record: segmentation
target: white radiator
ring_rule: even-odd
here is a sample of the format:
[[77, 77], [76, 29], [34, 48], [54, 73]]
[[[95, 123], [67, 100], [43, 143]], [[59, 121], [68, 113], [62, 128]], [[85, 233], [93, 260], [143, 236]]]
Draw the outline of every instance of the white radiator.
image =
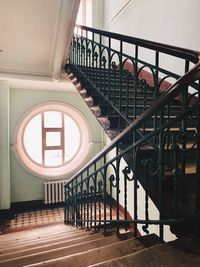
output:
[[44, 198], [44, 203], [47, 204], [59, 203], [64, 202], [64, 186], [65, 180], [59, 180], [55, 181], [50, 181], [44, 182], [44, 194], [45, 200]]

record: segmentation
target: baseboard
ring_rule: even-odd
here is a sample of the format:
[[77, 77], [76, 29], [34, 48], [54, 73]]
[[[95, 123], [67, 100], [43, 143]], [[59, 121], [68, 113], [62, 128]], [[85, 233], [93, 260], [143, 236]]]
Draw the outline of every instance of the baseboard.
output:
[[36, 200], [32, 201], [28, 201], [18, 202], [11, 203], [11, 210], [17, 212], [28, 210], [31, 210], [43, 207], [44, 205], [43, 201], [41, 200]]
[[11, 203], [11, 208], [9, 209], [0, 210], [0, 219], [6, 219], [11, 218], [15, 215], [14, 214], [26, 211], [30, 211], [40, 209], [47, 209], [51, 208], [60, 207], [64, 206], [64, 203], [48, 204], [44, 204], [44, 201], [42, 200], [36, 200], [32, 201], [28, 201], [18, 202]]
[[8, 218], [12, 217], [12, 214], [11, 209], [2, 209], [4, 210], [0, 210], [0, 223], [1, 221], [2, 220], [6, 220], [4, 219]]
[[65, 205], [62, 203], [48, 204], [44, 204], [44, 201], [42, 200], [35, 200], [33, 201], [16, 202], [15, 202], [11, 204], [11, 210], [17, 212], [26, 211], [26, 210], [30, 211], [32, 210], [44, 208], [59, 207]]

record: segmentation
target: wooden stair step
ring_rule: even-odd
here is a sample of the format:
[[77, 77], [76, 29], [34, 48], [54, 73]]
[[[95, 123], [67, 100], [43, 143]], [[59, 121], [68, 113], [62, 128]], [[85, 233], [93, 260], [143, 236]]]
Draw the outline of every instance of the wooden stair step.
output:
[[132, 267], [136, 266], [139, 267], [149, 266], [159, 267], [163, 266], [164, 267], [183, 267], [200, 266], [200, 256], [194, 254], [186, 253], [178, 249], [174, 248], [168, 244], [162, 244], [149, 248], [145, 249], [136, 253], [132, 253], [129, 255], [110, 260], [110, 261], [103, 262], [98, 264], [90, 265], [87, 267], [123, 267], [121, 266]]
[[109, 129], [107, 130], [106, 131], [106, 132], [108, 136], [110, 139], [111, 140], [113, 140], [120, 132], [120, 131]]
[[8, 233], [4, 235], [1, 235], [1, 239], [2, 243], [0, 243], [0, 246], [4, 246], [3, 242], [6, 240], [7, 244], [10, 242], [12, 244], [13, 242], [20, 241], [25, 242], [30, 241], [34, 241], [38, 239], [43, 239], [53, 237], [51, 238], [55, 238], [58, 235], [66, 235], [75, 232], [77, 233], [76, 229], [75, 229], [71, 226], [61, 224], [57, 224], [57, 225], [47, 227], [47, 231], [41, 230], [44, 228], [40, 227], [32, 229], [30, 229], [27, 234], [27, 230], [26, 230], [15, 232]]
[[110, 128], [110, 122], [108, 118], [104, 117], [99, 117], [97, 118], [100, 123], [105, 130], [111, 129]]
[[56, 242], [62, 242], [66, 240], [70, 240], [72, 239], [84, 237], [88, 235], [88, 233], [84, 231], [80, 232], [79, 230], [76, 232], [72, 231], [71, 234], [60, 235], [58, 234], [54, 237], [44, 238], [46, 239], [39, 238], [35, 240], [27, 241], [21, 241], [10, 243], [6, 243], [6, 247], [4, 241], [4, 246], [1, 247], [0, 255], [4, 254], [2, 253], [14, 252], [18, 250], [21, 250], [25, 248], [31, 248], [37, 245], [42, 245], [53, 244]]
[[94, 106], [89, 108], [91, 109], [91, 110], [96, 117], [102, 116], [101, 115], [101, 110], [99, 106]]
[[71, 81], [75, 86], [79, 84], [79, 80], [75, 77], [72, 79], [71, 80]]
[[88, 97], [84, 98], [85, 101], [89, 107], [92, 107], [94, 104], [93, 98], [91, 97]]
[[[59, 248], [49, 250], [35, 253], [23, 256], [5, 260], [0, 261], [0, 266], [5, 267], [16, 267], [23, 266], [52, 259], [54, 261], [55, 258], [65, 257], [67, 256], [86, 251], [104, 246], [115, 243], [119, 243], [120, 241], [117, 237], [113, 235], [113, 236], [104, 237], [104, 236], [100, 237], [97, 239], [76, 244]], [[72, 266], [77, 266], [76, 264]], [[72, 263], [74, 262], [72, 259]]]
[[87, 91], [85, 89], [81, 89], [79, 92], [82, 97], [85, 98], [87, 97]]
[[5, 244], [1, 247], [0, 254], [1, 255], [5, 253], [11, 253], [19, 250], [23, 250], [25, 248], [30, 248], [34, 247], [38, 245], [43, 245], [43, 246], [66, 241], [66, 240], [70, 240], [75, 239], [82, 238], [88, 235], [88, 231], [81, 229], [82, 230], [77, 229], [73, 229], [75, 230], [70, 232], [72, 233], [61, 234], [57, 233], [55, 236], [51, 236], [50, 234], [49, 238], [39, 238], [31, 240], [18, 240], [11, 243], [9, 241], [5, 240], [1, 243]]
[[40, 226], [33, 228], [28, 229], [28, 234], [24, 235], [24, 233], [27, 233], [27, 229], [23, 229], [19, 231], [9, 232], [5, 233], [7, 234], [0, 235], [2, 240], [6, 239], [7, 241], [11, 240], [9, 241], [13, 242], [13, 240], [26, 239], [26, 240], [30, 239], [39, 238], [43, 238], [52, 236], [52, 237], [57, 235], [58, 234], [66, 234], [70, 233], [74, 231], [76, 232], [76, 228], [75, 230], [71, 225], [65, 225], [61, 223], [56, 223], [58, 224], [51, 225], [47, 225], [47, 230], [49, 231], [42, 232], [42, 230], [43, 226]]
[[[32, 229], [21, 231], [8, 233], [0, 236], [0, 249], [6, 248], [4, 243], [5, 241], [7, 245], [10, 245], [22, 242], [23, 243], [24, 242], [28, 243], [29, 242], [36, 242], [37, 240], [41, 241], [42, 240], [52, 239], [57, 237], [59, 234], [60, 238], [61, 236], [65, 236], [73, 234], [73, 232], [77, 234], [78, 232], [70, 226], [71, 227], [68, 226], [65, 228], [62, 229], [66, 231], [57, 232], [56, 230], [58, 229], [54, 228], [51, 228], [52, 231], [43, 233], [40, 231], [32, 231], [34, 230], [38, 230], [38, 228], [34, 229]], [[43, 229], [45, 228], [41, 227], [39, 229]], [[1, 254], [1, 250], [0, 252]]]
[[82, 89], [82, 87], [81, 83], [79, 83], [75, 85], [76, 89], [79, 91], [83, 90]]
[[48, 241], [45, 245], [43, 242], [33, 244], [31, 247], [26, 246], [15, 248], [15, 250], [10, 252], [8, 249], [7, 253], [0, 254], [0, 262], [4, 260], [8, 260], [9, 259], [22, 257], [31, 254], [39, 253], [45, 251], [56, 249], [73, 245], [79, 243], [87, 242], [88, 241], [95, 240], [102, 237], [102, 233], [87, 233], [87, 235], [85, 231], [85, 235], [82, 236], [78, 235], [79, 236], [74, 235], [67, 237], [66, 236], [64, 240], [58, 242], [57, 240], [49, 244]]
[[71, 71], [68, 75], [69, 79], [71, 79], [71, 80], [75, 77], [73, 73]]
[[103, 243], [103, 239], [101, 245], [97, 244], [96, 248], [90, 249], [91, 250], [84, 249], [86, 250], [81, 253], [76, 253], [72, 255], [66, 256], [59, 258], [35, 264], [27, 265], [23, 266], [30, 267], [37, 267], [41, 266], [56, 267], [65, 267], [63, 266], [72, 267], [85, 267], [89, 265], [107, 260], [132, 253], [134, 251], [138, 251], [142, 249], [144, 249], [144, 247], [140, 242], [133, 238], [127, 240], [123, 241], [118, 240], [114, 243], [109, 244]]

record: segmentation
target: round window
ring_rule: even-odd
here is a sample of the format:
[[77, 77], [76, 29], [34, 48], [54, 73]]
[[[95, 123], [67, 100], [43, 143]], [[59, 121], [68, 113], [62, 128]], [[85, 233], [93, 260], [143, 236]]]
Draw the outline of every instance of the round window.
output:
[[16, 136], [16, 149], [17, 155], [24, 167], [38, 176], [51, 178], [59, 177], [63, 178], [72, 174], [83, 164], [89, 153], [91, 146], [89, 128], [86, 121], [80, 112], [73, 107], [62, 103], [48, 103], [43, 104], [36, 107], [27, 113], [19, 123]]

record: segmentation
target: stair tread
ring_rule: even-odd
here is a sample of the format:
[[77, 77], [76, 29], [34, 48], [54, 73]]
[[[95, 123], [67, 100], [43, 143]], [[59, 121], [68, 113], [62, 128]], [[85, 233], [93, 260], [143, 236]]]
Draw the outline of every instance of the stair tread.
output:
[[100, 247], [98, 247], [85, 251], [81, 253], [78, 253], [60, 258], [55, 259], [35, 264], [27, 265], [26, 266], [26, 267], [30, 267], [32, 266], [36, 267], [47, 265], [45, 266], [52, 267], [58, 266], [60, 267], [65, 266], [72, 267], [70, 266], [82, 267], [87, 266], [96, 262], [100, 262], [103, 260], [105, 260], [118, 257], [120, 255], [125, 255], [130, 254], [130, 252], [136, 251], [140, 250], [144, 248], [140, 243], [140, 242], [133, 238], [124, 241], [120, 241], [113, 244], [105, 244]]
[[39, 237], [31, 239], [26, 239], [28, 240], [22, 239], [14, 240], [9, 242], [8, 240], [6, 243], [6, 249], [5, 246], [5, 240], [4, 242], [0, 248], [1, 250], [0, 255], [4, 250], [9, 248], [12, 249], [12, 247], [20, 246], [25, 243], [26, 243], [26, 246], [33, 244], [35, 244], [39, 242], [42, 242], [51, 243], [52, 240], [57, 240], [61, 239], [70, 238], [76, 236], [80, 236], [84, 235], [84, 232], [70, 232], [72, 233], [59, 234], [52, 236], [51, 235], [48, 237]]
[[27, 264], [31, 264], [39, 262], [41, 262], [52, 259], [53, 260], [61, 257], [65, 257], [82, 252], [94, 249], [98, 249], [100, 247], [111, 244], [115, 244], [121, 242], [117, 237], [113, 235], [113, 236], [104, 237], [104, 236], [100, 237], [97, 239], [80, 243], [64, 247], [53, 249], [47, 251], [39, 252], [15, 258], [0, 261], [0, 266], [7, 267], [14, 267], [23, 266]]
[[45, 237], [50, 235], [63, 234], [69, 233], [76, 230], [71, 226], [60, 224], [58, 224], [54, 225], [46, 226], [46, 229], [44, 233], [43, 227], [33, 228], [35, 229], [24, 230], [16, 232], [7, 233], [3, 235], [0, 236], [1, 240], [2, 241], [6, 239], [7, 241], [9, 240], [13, 242], [15, 240], [19, 238], [22, 239], [34, 238], [38, 238]]
[[59, 232], [56, 237], [52, 237], [45, 239], [39, 239], [31, 241], [30, 242], [22, 240], [18, 242], [14, 242], [11, 244], [4, 241], [4, 246], [2, 246], [0, 253], [0, 255], [2, 255], [9, 252], [11, 253], [16, 251], [19, 250], [30, 249], [34, 247], [40, 245], [38, 246], [43, 245], [43, 246], [50, 245], [56, 243], [63, 242], [67, 240], [71, 242], [72, 240], [72, 242], [77, 239], [77, 240], [88, 236], [93, 233], [88, 233], [88, 232], [84, 230], [80, 230], [83, 232], [79, 232], [77, 229], [77, 233], [73, 231], [72, 230], [71, 234], [63, 235], [59, 235]]
[[200, 256], [183, 252], [179, 250], [174, 248], [168, 244], [163, 244], [148, 248], [135, 253], [131, 253], [131, 254], [108, 261], [103, 262], [99, 264], [90, 265], [87, 267], [120, 267], [124, 266], [129, 267], [138, 266], [136, 267], [151, 266], [158, 267], [162, 266], [169, 267], [183, 267], [200, 266]]
[[91, 234], [87, 233], [86, 235], [79, 237], [81, 236], [75, 237], [77, 236], [72, 234], [71, 238], [67, 237], [66, 236], [65, 240], [58, 242], [57, 243], [55, 239], [54, 242], [50, 244], [43, 244], [42, 242], [33, 244], [31, 247], [26, 246], [20, 247], [18, 251], [17, 251], [16, 247], [14, 251], [9, 252], [9, 250], [5, 253], [0, 252], [0, 262], [4, 260], [21, 257], [26, 255], [38, 253], [46, 251], [60, 248], [70, 246], [75, 244], [82, 243], [103, 237], [101, 233], [95, 233]]

